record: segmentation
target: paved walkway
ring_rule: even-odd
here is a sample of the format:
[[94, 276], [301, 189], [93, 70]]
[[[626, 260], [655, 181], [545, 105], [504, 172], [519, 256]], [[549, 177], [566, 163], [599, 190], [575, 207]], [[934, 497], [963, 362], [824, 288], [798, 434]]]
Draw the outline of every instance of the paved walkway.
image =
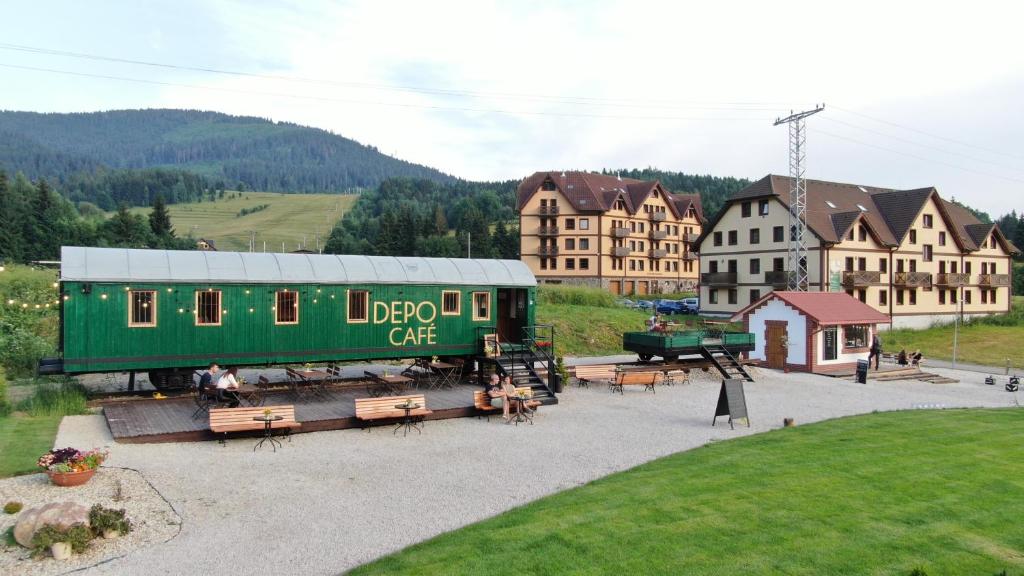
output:
[[[252, 452], [254, 439], [232, 440], [224, 447], [214, 443], [114, 445], [110, 464], [137, 468], [167, 497], [184, 520], [179, 537], [91, 570], [95, 574], [334, 574], [436, 535], [494, 515], [524, 503], [672, 453], [779, 427], [786, 416], [800, 424], [876, 410], [897, 410], [930, 407], [1012, 406], [1016, 395], [983, 384], [984, 374], [935, 370], [962, 379], [960, 384], [937, 385], [918, 382], [871, 382], [865, 386], [821, 376], [761, 371], [746, 389], [752, 427], [710, 426], [720, 382], [708, 373], [689, 386], [659, 387], [656, 394], [634, 390], [612, 395], [604, 387], [568, 388], [556, 406], [542, 408], [535, 426], [508, 426], [498, 422], [469, 419], [428, 422], [422, 435], [393, 436], [388, 429], [339, 431], [298, 435], [276, 452]], [[62, 425], [57, 444], [86, 447], [111, 442], [100, 417], [68, 417]]]

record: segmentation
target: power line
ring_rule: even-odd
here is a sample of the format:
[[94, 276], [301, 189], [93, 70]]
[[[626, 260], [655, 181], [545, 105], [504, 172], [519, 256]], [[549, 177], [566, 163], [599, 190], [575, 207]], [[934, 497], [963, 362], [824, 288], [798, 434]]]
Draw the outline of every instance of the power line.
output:
[[424, 104], [372, 101], [333, 97], [238, 89], [161, 81], [72, 71], [38, 67], [0, 63], [0, 67], [41, 72], [155, 85], [177, 87], [251, 95], [256, 95], [355, 104], [461, 112], [502, 114], [516, 116], [538, 116], [595, 118], [638, 120], [752, 120], [762, 121], [769, 118], [755, 116], [739, 117], [704, 116], [617, 115], [611, 114], [579, 113], [497, 109], [443, 106]]
[[783, 111], [787, 103], [771, 102], [723, 102], [719, 103], [691, 102], [687, 105], [680, 105], [680, 101], [579, 96], [565, 96], [519, 93], [478, 91], [444, 88], [333, 80], [298, 76], [250, 72], [200, 66], [181, 65], [42, 48], [0, 42], [0, 49], [45, 55], [66, 57], [187, 71], [292, 82], [320, 84], [354, 88], [361, 88], [469, 98], [494, 98], [589, 106], [606, 106], [636, 108], [726, 110], [738, 111]]

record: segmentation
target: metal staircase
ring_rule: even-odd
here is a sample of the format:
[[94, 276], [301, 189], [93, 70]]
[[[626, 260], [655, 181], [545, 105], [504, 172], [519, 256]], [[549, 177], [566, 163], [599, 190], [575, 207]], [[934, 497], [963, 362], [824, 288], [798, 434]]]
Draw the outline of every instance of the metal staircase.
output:
[[497, 371], [502, 377], [510, 374], [514, 385], [518, 387], [529, 386], [533, 391], [533, 398], [544, 404], [557, 404], [558, 401], [552, 384], [557, 376], [553, 351], [554, 339], [554, 326], [539, 325], [523, 328], [522, 343], [503, 343], [499, 344], [500, 352], [493, 360]]
[[718, 344], [707, 344], [701, 346], [700, 355], [711, 362], [726, 379], [742, 379], [751, 382], [755, 381], [744, 368], [740, 362], [732, 355], [724, 345]]

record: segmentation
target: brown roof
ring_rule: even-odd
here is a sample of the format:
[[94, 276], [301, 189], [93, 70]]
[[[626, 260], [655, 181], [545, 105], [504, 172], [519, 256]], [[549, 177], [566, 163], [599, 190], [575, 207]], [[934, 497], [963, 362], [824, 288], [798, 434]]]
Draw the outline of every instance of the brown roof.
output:
[[[805, 180], [807, 193], [807, 227], [825, 243], [838, 243], [858, 220], [864, 224], [880, 243], [886, 246], [899, 246], [929, 198], [937, 198], [941, 217], [945, 219], [953, 233], [955, 242], [966, 251], [978, 250], [979, 243], [977, 238], [981, 233], [980, 222], [969, 210], [941, 199], [934, 187], [906, 190], [899, 190], [807, 179]], [[732, 195], [711, 224], [705, 227], [704, 236], [698, 242], [696, 248], [713, 229], [717, 221], [730, 205], [739, 201], [775, 196], [788, 209], [791, 178], [777, 175], [768, 175]], [[992, 227], [987, 224], [983, 237]], [[1006, 243], [1012, 253], [1017, 250]]]
[[732, 319], [737, 319], [757, 309], [772, 299], [777, 298], [811, 318], [818, 324], [824, 326], [837, 325], [890, 323], [889, 317], [857, 299], [843, 292], [812, 292], [776, 291], [768, 294], [735, 314]]
[[645, 181], [602, 174], [575, 171], [549, 172], [537, 172], [526, 178], [519, 184], [517, 191], [517, 209], [521, 209], [544, 182], [550, 180], [577, 211], [607, 211], [621, 195], [629, 212], [634, 215], [653, 191], [660, 190], [672, 201], [667, 204], [677, 217], [685, 213], [686, 208], [693, 205], [699, 218], [703, 216], [699, 194], [674, 194], [664, 188], [659, 181]]

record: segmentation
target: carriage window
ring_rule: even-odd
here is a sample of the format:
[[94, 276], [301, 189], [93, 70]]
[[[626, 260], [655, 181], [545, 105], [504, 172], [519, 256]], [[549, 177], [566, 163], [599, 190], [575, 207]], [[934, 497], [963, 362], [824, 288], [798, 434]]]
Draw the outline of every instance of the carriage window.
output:
[[862, 348], [867, 346], [868, 334], [868, 327], [865, 325], [849, 325], [844, 327], [844, 348]]
[[369, 292], [364, 290], [348, 291], [348, 313], [347, 317], [349, 323], [364, 323], [368, 321], [368, 304]]
[[298, 305], [298, 292], [285, 290], [276, 292], [275, 315], [275, 324], [298, 324], [298, 316], [299, 312]]
[[221, 292], [213, 290], [196, 291], [196, 325], [206, 325], [217, 326], [221, 325]]
[[129, 327], [151, 327], [156, 326], [156, 291], [129, 291]]
[[457, 316], [461, 314], [461, 293], [458, 291], [442, 291], [442, 315], [448, 315]]
[[473, 315], [473, 321], [485, 321], [490, 320], [490, 292], [473, 292], [473, 299], [474, 306]]

